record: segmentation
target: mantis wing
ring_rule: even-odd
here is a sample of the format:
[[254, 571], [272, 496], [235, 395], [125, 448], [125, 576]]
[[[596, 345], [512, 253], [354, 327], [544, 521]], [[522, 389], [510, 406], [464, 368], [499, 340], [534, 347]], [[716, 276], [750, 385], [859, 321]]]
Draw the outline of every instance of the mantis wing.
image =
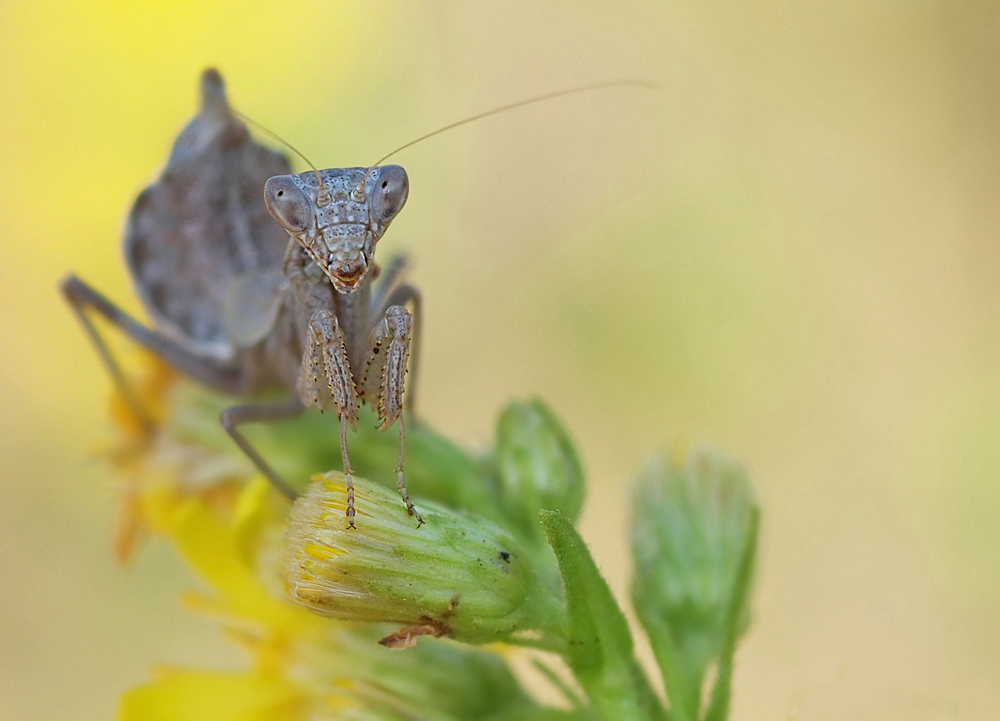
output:
[[[129, 215], [125, 236], [125, 258], [146, 311], [159, 329], [195, 354], [223, 362], [233, 361], [249, 336], [259, 339], [263, 320], [271, 311], [261, 305], [275, 271], [279, 274], [287, 242], [287, 233], [268, 215], [263, 200], [262, 186], [269, 177], [291, 172], [284, 156], [255, 142], [227, 103], [221, 77], [212, 69], [202, 76], [202, 109], [177, 138], [163, 175], [139, 195]], [[264, 289], [251, 295], [257, 303], [238, 318], [226, 317], [234, 293], [246, 297], [245, 283]]]

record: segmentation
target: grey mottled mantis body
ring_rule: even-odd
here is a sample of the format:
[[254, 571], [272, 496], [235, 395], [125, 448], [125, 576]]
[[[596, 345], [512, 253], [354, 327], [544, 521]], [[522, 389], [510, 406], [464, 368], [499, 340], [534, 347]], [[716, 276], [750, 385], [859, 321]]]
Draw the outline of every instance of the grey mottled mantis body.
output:
[[405, 282], [406, 260], [396, 258], [381, 275], [374, 261], [375, 246], [406, 201], [409, 181], [401, 166], [335, 169], [291, 175], [284, 157], [255, 143], [227, 104], [220, 75], [211, 69], [202, 78], [203, 109], [178, 138], [161, 179], [141, 193], [130, 214], [125, 241], [126, 260], [140, 296], [157, 329], [150, 329], [135, 320], [73, 274], [63, 281], [62, 290], [137, 417], [151, 429], [152, 424], [86, 311], [95, 311], [185, 375], [217, 391], [250, 398], [275, 387], [294, 393], [284, 401], [233, 406], [222, 411], [221, 424], [258, 469], [285, 495], [294, 499], [295, 491], [254, 449], [238, 428], [241, 424], [295, 417], [310, 405], [336, 411], [341, 424], [340, 442], [348, 490], [347, 523], [354, 528], [353, 480], [347, 445], [347, 428], [356, 426], [359, 406], [364, 402], [376, 408], [383, 430], [398, 422], [400, 442], [396, 471], [398, 488], [410, 514], [423, 523], [406, 492], [403, 469], [405, 430], [403, 418], [404, 379], [421, 312], [419, 291]]
[[[423, 523], [407, 495], [404, 477], [404, 383], [409, 361], [415, 380], [421, 310], [420, 292], [405, 281], [406, 259], [394, 259], [381, 276], [374, 259], [376, 245], [407, 200], [408, 178], [401, 166], [379, 164], [395, 153], [442, 132], [511, 109], [578, 92], [617, 87], [656, 87], [643, 81], [627, 80], [594, 83], [522, 100], [446, 125], [396, 149], [370, 168], [331, 169], [292, 175], [284, 156], [254, 142], [226, 100], [221, 75], [209, 69], [202, 76], [202, 109], [177, 139], [161, 178], [141, 193], [130, 212], [125, 239], [126, 262], [155, 330], [142, 325], [73, 274], [60, 287], [136, 417], [151, 431], [154, 427], [86, 311], [96, 312], [180, 372], [214, 390], [251, 399], [266, 390], [281, 389], [290, 395], [283, 401], [232, 406], [221, 413], [221, 423], [240, 448], [277, 489], [292, 499], [297, 493], [255, 450], [239, 429], [242, 424], [292, 418], [311, 405], [337, 411], [348, 500], [346, 512], [350, 528], [355, 524], [353, 481], [347, 443], [347, 427], [355, 428], [361, 403], [376, 408], [383, 431], [398, 422], [400, 443], [396, 470], [398, 488], [410, 514]], [[412, 388], [405, 403], [412, 410]]]

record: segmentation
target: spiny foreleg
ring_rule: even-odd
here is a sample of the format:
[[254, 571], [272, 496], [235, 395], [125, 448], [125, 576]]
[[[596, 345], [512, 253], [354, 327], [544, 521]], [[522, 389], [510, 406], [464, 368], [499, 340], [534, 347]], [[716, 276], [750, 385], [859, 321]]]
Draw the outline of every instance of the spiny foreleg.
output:
[[389, 307], [395, 305], [407, 307], [411, 313], [412, 319], [410, 335], [411, 339], [408, 366], [409, 383], [405, 399], [405, 408], [412, 420], [416, 417], [416, 399], [418, 387], [419, 365], [421, 358], [422, 325], [423, 315], [421, 294], [417, 288], [409, 283], [401, 282], [382, 298], [379, 304], [373, 304], [373, 322], [380, 321]]
[[347, 445], [347, 427], [356, 428], [359, 400], [355, 387], [347, 353], [345, 337], [333, 312], [323, 309], [314, 313], [310, 319], [301, 369], [297, 384], [297, 391], [302, 404], [336, 409], [340, 424], [341, 448], [347, 492], [347, 514], [349, 528], [354, 528], [355, 509], [353, 477]]
[[378, 430], [387, 430], [394, 422], [399, 421], [399, 449], [396, 469], [398, 489], [410, 515], [416, 518], [419, 526], [424, 522], [410, 500], [404, 478], [405, 423], [402, 415], [405, 377], [410, 350], [413, 325], [413, 316], [402, 305], [393, 305], [386, 310], [384, 316], [375, 326], [370, 337], [362, 386], [363, 400], [377, 410], [381, 424]]

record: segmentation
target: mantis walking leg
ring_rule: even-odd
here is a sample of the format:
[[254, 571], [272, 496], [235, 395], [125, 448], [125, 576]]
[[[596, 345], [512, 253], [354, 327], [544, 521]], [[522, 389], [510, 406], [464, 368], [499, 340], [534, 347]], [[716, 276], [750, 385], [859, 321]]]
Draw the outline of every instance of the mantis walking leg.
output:
[[226, 431], [243, 452], [276, 489], [293, 502], [298, 494], [263, 458], [236, 427], [245, 423], [268, 422], [293, 418], [301, 414], [304, 409], [296, 397], [281, 401], [264, 404], [232, 406], [223, 410], [220, 416], [220, 422]]
[[149, 432], [153, 429], [152, 419], [142, 406], [109, 348], [86, 311], [92, 309], [118, 328], [136, 343], [153, 353], [187, 376], [209, 387], [225, 393], [239, 393], [242, 383], [241, 374], [234, 369], [223, 367], [191, 353], [175, 341], [141, 324], [96, 290], [74, 275], [70, 275], [61, 282], [61, 290], [80, 322], [117, 387], [139, 420]]

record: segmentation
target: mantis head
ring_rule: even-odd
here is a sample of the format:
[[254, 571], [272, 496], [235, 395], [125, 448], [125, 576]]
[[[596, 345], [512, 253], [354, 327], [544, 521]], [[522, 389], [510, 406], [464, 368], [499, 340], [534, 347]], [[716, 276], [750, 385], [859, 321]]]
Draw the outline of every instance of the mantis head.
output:
[[271, 177], [265, 184], [264, 193], [266, 206], [270, 214], [309, 255], [328, 277], [338, 292], [349, 293], [355, 290], [371, 268], [376, 245], [408, 199], [408, 178], [404, 169], [396, 164], [369, 168], [330, 169]]

